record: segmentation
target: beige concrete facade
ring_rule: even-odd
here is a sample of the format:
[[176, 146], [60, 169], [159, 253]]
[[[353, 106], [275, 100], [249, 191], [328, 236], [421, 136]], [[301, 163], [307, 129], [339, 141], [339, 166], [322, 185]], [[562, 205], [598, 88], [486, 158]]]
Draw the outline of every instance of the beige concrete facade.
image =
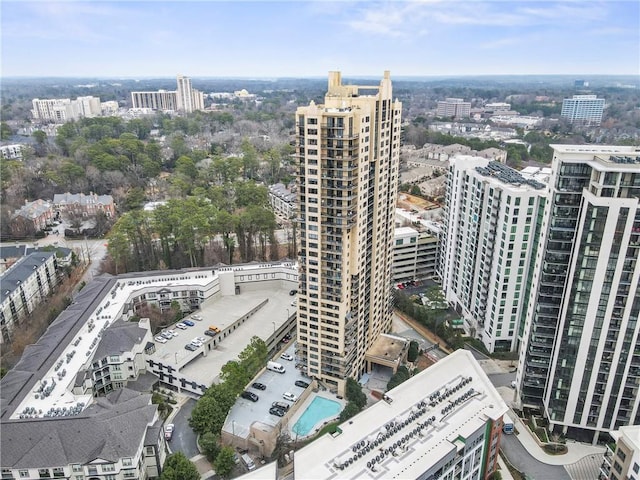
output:
[[365, 372], [365, 354], [381, 333], [389, 331], [391, 324], [390, 292], [395, 203], [397, 191], [400, 143], [401, 103], [392, 99], [392, 85], [388, 71], [378, 86], [343, 85], [340, 72], [330, 72], [327, 92], [324, 105], [311, 104], [296, 111], [296, 149], [299, 171], [300, 278], [298, 298], [298, 333], [297, 366], [310, 376], [316, 378], [330, 390], [343, 394], [346, 377], [356, 377]]

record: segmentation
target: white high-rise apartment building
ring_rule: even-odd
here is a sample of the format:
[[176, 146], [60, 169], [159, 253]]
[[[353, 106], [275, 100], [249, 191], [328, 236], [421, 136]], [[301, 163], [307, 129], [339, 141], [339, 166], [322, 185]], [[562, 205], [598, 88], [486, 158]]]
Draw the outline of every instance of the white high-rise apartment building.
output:
[[566, 118], [572, 123], [578, 123], [590, 125], [598, 125], [601, 123], [606, 100], [597, 98], [597, 95], [575, 95], [570, 99], [564, 99], [561, 112], [561, 116]]
[[470, 116], [471, 102], [466, 102], [461, 98], [447, 98], [446, 100], [437, 102], [437, 108], [436, 115], [440, 117], [448, 117], [461, 118]]
[[174, 91], [158, 90], [160, 91], [147, 91], [131, 92], [132, 104], [132, 108], [146, 108], [154, 110], [169, 111], [177, 111], [177, 93]]
[[380, 334], [391, 328], [390, 286], [401, 129], [401, 103], [392, 99], [392, 84], [387, 70], [379, 86], [343, 85], [340, 72], [330, 72], [325, 104], [301, 107], [296, 110], [296, 152], [299, 166], [300, 278], [297, 312], [298, 323], [297, 364], [310, 376], [315, 377], [326, 386], [343, 394], [346, 377], [356, 378], [365, 371], [365, 354]]
[[156, 91], [137, 91], [131, 92], [132, 108], [146, 108], [154, 110], [167, 111], [180, 111], [186, 113], [190, 113], [204, 109], [204, 97], [203, 93], [193, 88], [190, 77], [179, 75], [177, 77], [177, 91], [171, 91], [162, 90]]
[[98, 97], [88, 96], [83, 97], [78, 97], [74, 100], [68, 99], [32, 99], [32, 115], [35, 120], [53, 121], [57, 123], [63, 123], [67, 121], [74, 120], [84, 117], [92, 118], [90, 117], [100, 116], [102, 112], [100, 100]]
[[554, 429], [580, 440], [607, 441], [609, 432], [624, 425], [640, 424], [640, 147], [592, 145], [552, 145], [554, 154], [548, 190], [549, 200], [544, 208], [541, 236], [531, 283], [533, 288], [526, 319], [517, 375], [518, 389], [523, 406], [540, 407]]
[[463, 317], [466, 332], [481, 339], [489, 351], [512, 351], [517, 349], [518, 329], [525, 312], [529, 295], [528, 274], [537, 245], [540, 230], [539, 219], [546, 197], [545, 185], [514, 170], [499, 162], [479, 157], [457, 156], [451, 159], [447, 183], [444, 223], [441, 245], [440, 274], [445, 298]]

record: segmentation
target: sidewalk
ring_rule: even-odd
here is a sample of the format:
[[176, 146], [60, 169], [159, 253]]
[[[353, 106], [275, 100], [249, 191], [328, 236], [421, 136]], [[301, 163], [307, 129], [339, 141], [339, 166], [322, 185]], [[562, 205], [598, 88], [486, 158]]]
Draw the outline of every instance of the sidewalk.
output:
[[[602, 456], [605, 450], [604, 446], [594, 446], [589, 444], [579, 443], [568, 440], [565, 444], [568, 450], [567, 454], [556, 455], [552, 455], [545, 452], [535, 436], [516, 414], [511, 409], [509, 413], [515, 423], [515, 427], [518, 433], [516, 435], [522, 445], [532, 457], [541, 462], [550, 465], [562, 466], [574, 464], [586, 457], [593, 455]], [[499, 387], [497, 389], [509, 407], [512, 408], [513, 400], [514, 390], [509, 387]]]

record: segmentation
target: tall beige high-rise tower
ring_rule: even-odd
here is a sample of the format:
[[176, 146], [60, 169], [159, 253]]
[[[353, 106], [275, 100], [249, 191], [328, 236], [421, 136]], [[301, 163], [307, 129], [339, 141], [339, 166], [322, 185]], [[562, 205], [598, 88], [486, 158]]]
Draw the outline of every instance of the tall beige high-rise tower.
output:
[[297, 364], [308, 375], [316, 378], [328, 388], [343, 394], [346, 377], [356, 378], [366, 370], [365, 354], [381, 333], [390, 330], [392, 313], [390, 294], [394, 217], [397, 193], [401, 126], [401, 103], [392, 99], [392, 85], [388, 70], [378, 86], [343, 85], [340, 72], [330, 72], [324, 104], [297, 108], [296, 116], [296, 154], [299, 167], [300, 249], [300, 286], [297, 309], [298, 329]]
[[189, 113], [204, 109], [203, 98], [203, 94], [197, 90], [192, 88], [191, 78], [180, 75], [177, 76], [177, 87], [176, 96], [177, 110]]

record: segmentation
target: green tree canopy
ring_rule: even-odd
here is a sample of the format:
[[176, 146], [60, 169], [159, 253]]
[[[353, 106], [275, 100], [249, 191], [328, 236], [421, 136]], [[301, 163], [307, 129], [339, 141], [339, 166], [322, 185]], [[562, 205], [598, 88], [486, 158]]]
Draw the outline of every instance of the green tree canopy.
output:
[[235, 464], [234, 460], [235, 452], [230, 446], [226, 446], [221, 449], [216, 458], [213, 465], [216, 474], [224, 478], [228, 476], [232, 471]]
[[166, 458], [162, 473], [160, 479], [163, 480], [199, 480], [201, 477], [195, 465], [181, 452], [176, 452]]

